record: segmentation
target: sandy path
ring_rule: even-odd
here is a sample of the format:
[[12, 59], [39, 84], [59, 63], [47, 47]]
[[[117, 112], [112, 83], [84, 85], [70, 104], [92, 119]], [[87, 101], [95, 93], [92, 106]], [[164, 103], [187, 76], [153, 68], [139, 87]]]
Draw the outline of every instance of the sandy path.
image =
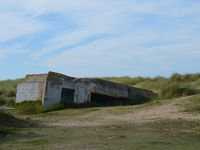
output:
[[91, 126], [108, 125], [121, 122], [142, 123], [150, 122], [154, 121], [170, 119], [171, 120], [181, 119], [193, 121], [191, 120], [199, 120], [200, 122], [200, 114], [191, 113], [183, 112], [183, 110], [179, 105], [178, 106], [176, 100], [172, 102], [164, 103], [159, 105], [155, 105], [147, 107], [142, 108], [132, 112], [118, 115], [109, 113], [96, 112], [92, 112], [88, 114], [81, 116], [80, 118], [63, 120], [57, 122], [49, 123], [44, 123], [45, 125], [52, 126]]
[[200, 120], [200, 116], [199, 114], [189, 113], [183, 112], [181, 108], [179, 107], [174, 103], [171, 103], [167, 104], [163, 104], [159, 106], [154, 106], [150, 108], [145, 109], [141, 109], [133, 113], [131, 113], [123, 115], [114, 116], [112, 115], [108, 115], [106, 118], [108, 119], [122, 121], [130, 121], [134, 122], [139, 123], [149, 122], [159, 120], [164, 120], [168, 119], [173, 120], [179, 119], [190, 120]]

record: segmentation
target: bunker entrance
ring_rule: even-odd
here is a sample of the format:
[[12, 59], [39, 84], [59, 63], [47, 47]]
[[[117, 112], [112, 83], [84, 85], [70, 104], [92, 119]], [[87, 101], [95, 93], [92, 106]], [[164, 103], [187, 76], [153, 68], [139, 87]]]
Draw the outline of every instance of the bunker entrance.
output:
[[93, 104], [108, 105], [106, 106], [117, 105], [125, 105], [127, 104], [127, 100], [126, 98], [114, 97], [106, 95], [94, 93], [91, 93], [91, 101]]
[[61, 104], [66, 105], [71, 104], [75, 101], [72, 100], [74, 100], [74, 96], [75, 90], [73, 89], [64, 88], [62, 89], [61, 98]]

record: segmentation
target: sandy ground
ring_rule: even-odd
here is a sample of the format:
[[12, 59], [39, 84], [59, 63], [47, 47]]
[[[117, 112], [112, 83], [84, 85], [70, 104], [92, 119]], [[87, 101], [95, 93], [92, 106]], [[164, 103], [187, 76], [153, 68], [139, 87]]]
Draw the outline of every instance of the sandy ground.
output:
[[74, 126], [91, 126], [108, 125], [116, 123], [124, 122], [133, 123], [143, 123], [156, 121], [163, 120], [175, 120], [180, 119], [193, 121], [194, 120], [199, 120], [200, 122], [200, 114], [196, 113], [190, 113], [184, 112], [182, 107], [179, 105], [177, 105], [177, 101], [172, 101], [166, 103], [144, 107], [135, 111], [123, 114], [118, 114], [118, 115], [106, 112], [107, 113], [97, 112], [92, 112], [81, 116], [81, 117], [69, 119], [63, 119], [56, 122], [46, 123], [42, 123], [48, 126], [69, 126], [67, 127]]

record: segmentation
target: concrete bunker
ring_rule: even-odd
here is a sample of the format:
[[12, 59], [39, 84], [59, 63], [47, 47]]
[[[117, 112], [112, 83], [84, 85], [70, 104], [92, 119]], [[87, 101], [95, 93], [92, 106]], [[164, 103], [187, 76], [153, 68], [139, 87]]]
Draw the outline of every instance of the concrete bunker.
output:
[[101, 105], [108, 104], [122, 104], [120, 105], [129, 104], [134, 104], [139, 102], [145, 99], [149, 99], [156, 95], [151, 91], [147, 90], [128, 86], [127, 85], [119, 84], [104, 80], [95, 78], [76, 78], [53, 72], [50, 72], [46, 74], [37, 74], [27, 75], [25, 81], [19, 84], [18, 84], [17, 88], [16, 103], [19, 103], [25, 101], [32, 101], [41, 100], [43, 107], [47, 108], [51, 106], [56, 103], [60, 103], [66, 106], [72, 104], [98, 103]]

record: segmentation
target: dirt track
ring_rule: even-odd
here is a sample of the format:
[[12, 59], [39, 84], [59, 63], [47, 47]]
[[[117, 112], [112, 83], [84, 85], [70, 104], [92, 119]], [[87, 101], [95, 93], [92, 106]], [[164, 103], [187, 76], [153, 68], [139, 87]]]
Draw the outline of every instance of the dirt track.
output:
[[[109, 113], [109, 112], [100, 110], [82, 115], [79, 117], [77, 117], [69, 119], [62, 119], [58, 121], [49, 123], [44, 123], [45, 125], [52, 126], [93, 126], [106, 125], [123, 122], [134, 123], [143, 123], [156, 121], [161, 120], [175, 120], [179, 119], [188, 120], [199, 120], [200, 122], [200, 114], [190, 113], [184, 112], [182, 107], [179, 105], [177, 105], [177, 100], [173, 100], [175, 101], [172, 101], [160, 104], [152, 105], [153, 106], [142, 107], [134, 111], [134, 110], [130, 112], [126, 113], [118, 114]], [[178, 99], [180, 104], [180, 102], [185, 99], [183, 97], [182, 99]]]

